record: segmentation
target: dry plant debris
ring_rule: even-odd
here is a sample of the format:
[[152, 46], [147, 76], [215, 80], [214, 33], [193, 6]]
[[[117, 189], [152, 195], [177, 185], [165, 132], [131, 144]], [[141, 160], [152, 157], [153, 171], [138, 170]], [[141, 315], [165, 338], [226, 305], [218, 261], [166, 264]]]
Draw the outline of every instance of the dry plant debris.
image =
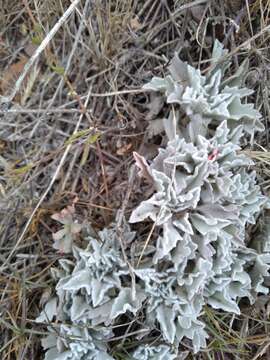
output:
[[[248, 98], [263, 115], [264, 130], [250, 139], [243, 138], [242, 151], [254, 160], [259, 183], [267, 196], [269, 186], [269, 125], [269, 23], [270, 5], [268, 1], [189, 1], [175, 0], [79, 1], [29, 70], [15, 98], [10, 102], [5, 101], [14, 89], [14, 83], [6, 84], [8, 72], [25, 57], [29, 60], [57, 22], [65, 13], [72, 2], [65, 0], [31, 1], [3, 1], [0, 12], [0, 59], [1, 81], [0, 128], [0, 278], [1, 298], [0, 303], [1, 321], [0, 353], [2, 359], [45, 359], [40, 340], [47, 334], [47, 329], [34, 321], [41, 309], [53, 293], [54, 285], [50, 272], [65, 256], [53, 248], [53, 234], [61, 229], [50, 216], [75, 203], [77, 222], [85, 227], [74, 239], [77, 246], [85, 247], [85, 231], [95, 237], [98, 232], [111, 224], [120, 208], [127, 218], [138, 204], [152, 195], [152, 184], [136, 175], [131, 176], [133, 150], [150, 161], [157, 156], [158, 147], [165, 147], [164, 133], [145, 133], [149, 124], [168, 117], [170, 107], [162, 106], [157, 114], [148, 115], [154, 95], [142, 90], [142, 86], [154, 76], [162, 77], [168, 73], [168, 63], [176, 52], [193, 67], [207, 73], [214, 41], [218, 39], [229, 50], [227, 57], [233, 64], [224, 77], [229, 78], [246, 58], [250, 62], [243, 79], [247, 86], [256, 92]], [[241, 315], [234, 315], [208, 307], [204, 307], [204, 320], [209, 337], [207, 349], [195, 355], [191, 353], [191, 343], [182, 340], [180, 347], [187, 359], [265, 359], [269, 358], [269, 295], [263, 295], [252, 306], [243, 300], [240, 304]], [[157, 354], [155, 352], [162, 341], [158, 334], [149, 335], [147, 350], [129, 340], [129, 333], [136, 338], [137, 325], [127, 316], [126, 323], [109, 343], [109, 352], [117, 359], [124, 359], [132, 353], [139, 358], [169, 354], [168, 349], [161, 344]], [[142, 249], [151, 232], [150, 246], [158, 236], [158, 229], [147, 222], [133, 226], [141, 240], [134, 245], [134, 253], [148, 255], [149, 249]], [[258, 219], [256, 226], [247, 227], [250, 241], [260, 238], [268, 212]], [[122, 253], [128, 245], [123, 243], [120, 248]], [[86, 228], [85, 219], [92, 229]], [[72, 255], [66, 258], [72, 262]], [[123, 227], [123, 217], [119, 224]]]

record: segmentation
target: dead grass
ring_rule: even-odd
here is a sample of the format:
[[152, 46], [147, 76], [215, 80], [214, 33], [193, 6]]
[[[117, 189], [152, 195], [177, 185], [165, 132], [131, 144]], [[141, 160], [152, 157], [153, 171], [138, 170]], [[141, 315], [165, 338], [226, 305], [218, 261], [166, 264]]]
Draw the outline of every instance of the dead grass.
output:
[[[132, 0], [86, 1], [82, 0], [50, 40], [47, 46], [32, 65], [12, 102], [0, 101], [0, 328], [0, 357], [4, 360], [43, 359], [39, 337], [46, 331], [32, 321], [40, 311], [40, 298], [51, 291], [50, 269], [61, 257], [53, 250], [51, 235], [54, 226], [49, 216], [69, 204], [77, 197], [76, 209], [80, 220], [86, 219], [99, 229], [110, 222], [125, 200], [125, 189], [130, 189], [130, 169], [133, 162], [132, 151], [140, 149], [151, 156], [156, 150], [160, 140], [155, 137], [146, 144], [145, 135], [148, 95], [141, 92], [140, 87], [153, 75], [164, 73], [169, 60], [175, 51], [181, 51], [181, 56], [196, 66], [206, 69], [213, 39], [217, 38], [228, 46], [235, 69], [246, 56], [251, 61], [246, 83], [255, 90], [254, 101], [265, 117], [265, 133], [256, 138], [246, 150], [256, 162], [264, 190], [269, 191], [269, 135], [268, 131], [269, 105], [269, 51], [270, 1], [232, 1]], [[33, 1], [29, 0], [11, 1], [1, 0], [0, 5], [0, 91], [5, 98], [10, 95], [25, 65], [70, 5], [68, 0]], [[268, 297], [263, 306], [243, 307], [243, 315], [236, 317], [206, 308], [205, 313], [210, 339], [208, 349], [197, 356], [190, 355], [189, 359], [270, 359], [269, 317], [267, 309]], [[125, 211], [129, 211], [143, 194], [136, 176]], [[123, 351], [116, 346], [114, 350], [117, 359], [123, 359]], [[183, 349], [188, 350], [190, 344], [183, 342]]]

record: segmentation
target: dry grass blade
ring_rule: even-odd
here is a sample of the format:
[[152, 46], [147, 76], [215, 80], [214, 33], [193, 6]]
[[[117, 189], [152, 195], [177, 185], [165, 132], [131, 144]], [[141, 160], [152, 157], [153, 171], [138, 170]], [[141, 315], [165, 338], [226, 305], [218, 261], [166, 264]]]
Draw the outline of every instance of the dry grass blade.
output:
[[[37, 211], [45, 199], [52, 187], [58, 176], [61, 169], [72, 146], [72, 144], [68, 144], [53, 176], [47, 188], [41, 197], [31, 214], [23, 230], [16, 243], [12, 249], [9, 255], [5, 261], [1, 266], [0, 269], [0, 273], [6, 265], [11, 259], [13, 255], [24, 238], [29, 226], [30, 226]], [[84, 114], [81, 114], [78, 122], [77, 123], [73, 133], [74, 136], [78, 131]], [[89, 91], [89, 95], [86, 100], [84, 106], [87, 106], [90, 97], [90, 93]]]
[[78, 4], [79, 4], [80, 0], [74, 0], [70, 5], [63, 15], [49, 32], [43, 40], [32, 56], [26, 64], [22, 72], [15, 84], [14, 88], [10, 95], [6, 96], [1, 99], [2, 102], [12, 102], [12, 101], [16, 95], [22, 85], [23, 82], [27, 74], [31, 68], [32, 66], [39, 57], [42, 52], [43, 52], [57, 32], [66, 21], [75, 9]]
[[142, 250], [137, 263], [137, 267], [138, 267], [141, 261], [147, 247], [150, 241], [153, 234], [154, 230], [156, 226], [156, 222], [154, 222], [152, 226], [145, 242]]

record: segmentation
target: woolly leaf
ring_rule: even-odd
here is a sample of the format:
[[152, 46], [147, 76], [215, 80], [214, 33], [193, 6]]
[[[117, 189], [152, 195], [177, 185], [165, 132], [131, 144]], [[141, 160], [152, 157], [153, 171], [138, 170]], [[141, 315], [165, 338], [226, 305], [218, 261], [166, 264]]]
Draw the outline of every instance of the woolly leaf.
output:
[[261, 121], [261, 116], [259, 112], [255, 110], [253, 104], [244, 104], [241, 100], [252, 92], [248, 89], [238, 87], [241, 86], [240, 78], [246, 66], [246, 62], [239, 68], [234, 77], [230, 77], [230, 81], [223, 81], [224, 74], [229, 65], [229, 60], [219, 62], [220, 58], [226, 55], [227, 50], [223, 50], [222, 45], [216, 40], [214, 45], [211, 66], [211, 71], [204, 77], [200, 71], [183, 62], [175, 55], [171, 62], [169, 69], [170, 74], [163, 79], [154, 77], [149, 84], [144, 86], [145, 89], [152, 90], [164, 93], [169, 104], [179, 104], [189, 118], [190, 122], [185, 135], [188, 141], [194, 141], [198, 135], [207, 136], [208, 130], [208, 125], [211, 123], [215, 125], [224, 120], [228, 120], [228, 124], [232, 128], [240, 123], [244, 125], [244, 130], [251, 135], [256, 131], [263, 131], [264, 127]]
[[132, 312], [134, 314], [141, 308], [142, 304], [146, 297], [146, 296], [143, 292], [138, 289], [137, 289], [135, 298], [132, 297], [132, 292], [131, 288], [122, 288], [118, 296], [114, 301], [112, 306], [111, 311], [110, 317], [113, 319], [122, 314], [128, 311]]
[[135, 351], [132, 356], [132, 360], [172, 360], [176, 359], [183, 360], [185, 359], [185, 357], [180, 355], [180, 357], [176, 356], [171, 350], [169, 346], [164, 345], [154, 346], [144, 345], [140, 345]]

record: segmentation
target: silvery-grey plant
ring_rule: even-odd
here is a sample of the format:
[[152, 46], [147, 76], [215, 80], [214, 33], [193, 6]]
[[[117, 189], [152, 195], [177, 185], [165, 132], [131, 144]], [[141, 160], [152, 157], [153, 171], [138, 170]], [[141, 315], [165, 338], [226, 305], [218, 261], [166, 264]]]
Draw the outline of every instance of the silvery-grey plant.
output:
[[[185, 337], [192, 339], [194, 351], [197, 351], [206, 344], [205, 340], [207, 335], [200, 317], [205, 304], [228, 312], [240, 313], [238, 302], [241, 297], [248, 297], [252, 303], [257, 293], [267, 293], [268, 289], [262, 285], [268, 273], [270, 261], [270, 253], [260, 254], [254, 249], [247, 247], [246, 226], [253, 223], [268, 199], [261, 194], [254, 172], [249, 172], [248, 167], [253, 164], [251, 160], [239, 152], [239, 142], [242, 135], [242, 125], [229, 131], [226, 120], [216, 129], [214, 137], [207, 139], [199, 134], [193, 143], [189, 143], [183, 138], [177, 135], [169, 141], [165, 149], [161, 149], [149, 167], [144, 160], [145, 172], [154, 185], [154, 193], [149, 199], [142, 202], [132, 213], [130, 219], [131, 223], [140, 222], [149, 218], [158, 226], [163, 228], [156, 241], [156, 250], [151, 268], [136, 269], [136, 273], [140, 279], [148, 296], [147, 312], [150, 318], [157, 320], [164, 338], [167, 342], [177, 344]], [[161, 266], [165, 271], [156, 273], [156, 269]]]
[[231, 128], [243, 123], [244, 129], [247, 133], [252, 134], [256, 131], [262, 131], [264, 127], [261, 121], [261, 114], [255, 109], [253, 104], [248, 104], [243, 102], [243, 98], [253, 93], [253, 91], [242, 86], [243, 79], [247, 68], [247, 60], [243, 63], [232, 77], [225, 79], [224, 74], [230, 63], [226, 58], [227, 51], [223, 49], [222, 44], [216, 40], [214, 45], [212, 57], [210, 64], [210, 70], [204, 76], [201, 71], [180, 60], [176, 54], [172, 60], [169, 69], [169, 74], [163, 78], [159, 77], [153, 77], [149, 83], [143, 86], [145, 90], [152, 90], [164, 94], [168, 104], [177, 104], [185, 112], [189, 119], [189, 124], [185, 126], [179, 121], [179, 130], [188, 141], [194, 140], [197, 135], [207, 136], [209, 123], [216, 125], [226, 119], [230, 128]]
[[[205, 75], [180, 60], [175, 56], [169, 68], [171, 74], [163, 78], [154, 78], [145, 88], [164, 93], [168, 103], [173, 105], [169, 117], [163, 121], [168, 141], [149, 165], [141, 155], [134, 153], [140, 172], [153, 186], [152, 197], [141, 202], [131, 215], [130, 224], [151, 219], [160, 232], [141, 256], [137, 267], [131, 268], [136, 253], [130, 244], [135, 239], [140, 244], [140, 239], [126, 224], [120, 241], [116, 227], [106, 228], [95, 237], [89, 237], [86, 250], [72, 246], [74, 261], [61, 259], [59, 268], [52, 271], [57, 282], [56, 295], [48, 301], [37, 321], [50, 323], [55, 318], [60, 326], [56, 331], [50, 324], [48, 329], [53, 335], [42, 342], [46, 351], [46, 360], [82, 359], [114, 359], [108, 354], [106, 342], [114, 336], [112, 326], [124, 313], [134, 316], [140, 311], [146, 335], [151, 331], [160, 332], [164, 342], [155, 346], [146, 344], [138, 347], [130, 355], [133, 360], [143, 360], [176, 359], [178, 345], [184, 338], [192, 341], [194, 353], [206, 346], [207, 333], [203, 319], [204, 306], [209, 304], [212, 308], [240, 314], [239, 301], [246, 296], [252, 304], [259, 293], [267, 294], [268, 290], [264, 279], [269, 275], [270, 261], [269, 245], [251, 246], [247, 233], [247, 226], [255, 222], [268, 200], [261, 192], [256, 182], [256, 172], [250, 170], [253, 162], [242, 153], [240, 143], [246, 133], [253, 135], [255, 131], [263, 129], [259, 112], [250, 104], [243, 103], [243, 98], [251, 93], [247, 88], [240, 89], [240, 79], [246, 63], [242, 65], [234, 76], [224, 81], [224, 74], [230, 62], [226, 61], [222, 65], [220, 60], [226, 53], [217, 41], [214, 47], [210, 71]], [[120, 244], [121, 240], [125, 245], [129, 264], [124, 261]], [[185, 113], [185, 121], [180, 120], [180, 112]]]
[[[108, 360], [113, 358], [106, 353], [106, 338], [103, 331], [96, 330], [101, 326], [109, 329], [109, 325], [119, 316], [127, 312], [135, 314], [141, 307], [146, 296], [138, 284], [133, 290], [128, 279], [129, 271], [127, 265], [122, 258], [119, 239], [115, 228], [106, 228], [98, 233], [98, 238], [88, 237], [89, 244], [85, 250], [73, 247], [74, 262], [65, 259], [60, 262], [61, 267], [53, 270], [54, 276], [58, 282], [56, 288], [56, 296], [50, 299], [45, 306], [43, 311], [36, 321], [49, 323], [55, 318], [61, 325], [59, 330], [54, 330], [54, 335], [50, 335], [43, 343], [44, 347], [47, 351], [45, 359], [50, 360], [78, 359]], [[123, 236], [125, 241], [131, 241], [134, 237], [135, 233], [130, 231], [127, 225]], [[49, 324], [49, 329], [52, 333], [53, 329]], [[52, 344], [51, 339], [56, 339]], [[101, 347], [102, 339], [104, 343]], [[107, 334], [111, 333], [108, 329]]]
[[[174, 344], [177, 346], [185, 336], [191, 340], [197, 339], [193, 343], [195, 352], [206, 345], [207, 334], [204, 329], [204, 324], [198, 319], [202, 312], [203, 299], [201, 295], [191, 297], [188, 299], [185, 293], [184, 286], [179, 286], [176, 272], [171, 268], [166, 269], [168, 271], [160, 272], [152, 268], [142, 268], [135, 271], [136, 275], [140, 278], [142, 283], [144, 283], [145, 292], [148, 299], [146, 313], [146, 324], [152, 328], [156, 328], [156, 322], [159, 324], [161, 332], [165, 341], [169, 344]], [[203, 283], [205, 278], [208, 274], [206, 262], [201, 261], [199, 265], [199, 270], [195, 276], [201, 276], [201, 280], [193, 279], [193, 282], [196, 287], [196, 281]], [[195, 296], [197, 290], [193, 288]]]
[[133, 360], [173, 360], [177, 358], [180, 360], [185, 358], [183, 357], [177, 357], [177, 355], [171, 351], [170, 347], [166, 346], [168, 345], [151, 346], [145, 345], [147, 346], [140, 345], [133, 354], [132, 357]]
[[106, 333], [101, 331], [97, 332], [94, 330], [90, 330], [83, 328], [81, 328], [77, 325], [67, 325], [61, 324], [59, 328], [55, 329], [49, 328], [51, 334], [42, 340], [42, 345], [46, 352], [44, 360], [114, 360], [107, 352], [105, 338], [106, 340]]
[[[267, 293], [267, 289], [263, 284], [265, 278], [268, 274], [270, 259], [269, 253], [258, 254], [255, 249], [247, 247], [246, 226], [253, 223], [267, 201], [256, 182], [256, 173], [247, 170], [253, 161], [240, 153], [240, 142], [244, 131], [252, 134], [257, 130], [262, 130], [263, 126], [260, 121], [260, 115], [251, 104], [241, 104], [241, 98], [250, 94], [250, 90], [238, 88], [241, 76], [245, 63], [230, 80], [224, 81], [222, 77], [228, 64], [221, 67], [218, 63], [220, 57], [226, 54], [217, 41], [213, 50], [212, 69], [205, 77], [199, 71], [184, 63], [175, 56], [169, 68], [171, 74], [164, 78], [154, 78], [144, 88], [165, 93], [168, 104], [178, 104], [188, 117], [188, 125], [183, 127], [179, 120], [179, 111], [171, 110], [169, 118], [164, 120], [164, 127], [169, 141], [165, 149], [160, 149], [159, 153], [150, 166], [136, 153], [136, 157], [143, 166], [143, 173], [154, 185], [154, 193], [149, 199], [142, 202], [133, 212], [130, 219], [131, 223], [142, 221], [149, 218], [158, 226], [162, 226], [162, 232], [156, 240], [156, 252], [153, 260], [154, 264], [167, 268], [167, 278], [163, 274], [163, 279], [173, 279], [171, 288], [167, 290], [167, 296], [172, 300], [172, 289], [180, 295], [181, 302], [190, 308], [196, 302], [198, 311], [186, 311], [189, 327], [179, 320], [183, 314], [180, 306], [170, 306], [166, 316], [157, 316], [149, 301], [148, 310], [159, 323], [164, 339], [172, 343], [181, 340], [177, 333], [193, 339], [193, 345], [195, 352], [206, 343], [199, 336], [191, 333], [190, 329], [196, 329], [192, 322], [200, 316], [204, 304], [208, 304], [215, 308], [236, 313], [240, 312], [238, 304], [240, 298], [247, 297], [253, 302], [257, 293]], [[154, 269], [140, 269], [135, 272], [143, 272], [141, 279], [147, 292], [150, 286], [146, 274]], [[206, 338], [202, 322], [201, 333]], [[207, 129], [211, 122], [212, 132]]]

